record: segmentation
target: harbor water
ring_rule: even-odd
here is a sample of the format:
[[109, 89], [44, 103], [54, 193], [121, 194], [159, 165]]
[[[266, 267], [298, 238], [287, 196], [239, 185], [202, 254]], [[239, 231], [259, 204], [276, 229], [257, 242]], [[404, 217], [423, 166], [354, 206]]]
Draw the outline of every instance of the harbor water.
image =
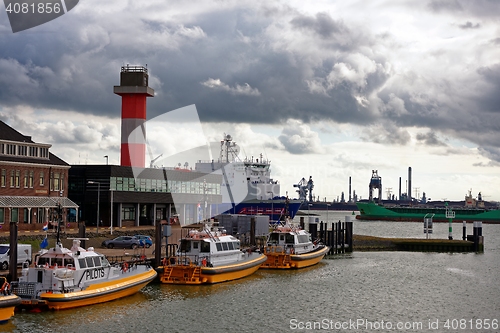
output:
[[[198, 286], [175, 286], [152, 283], [135, 295], [119, 300], [98, 305], [68, 310], [37, 313], [19, 312], [6, 324], [0, 326], [0, 331], [9, 332], [198, 332], [451, 332], [499, 332], [500, 324], [500, 225], [482, 224], [485, 240], [484, 253], [357, 252], [329, 257], [321, 261], [318, 265], [297, 271], [260, 270], [248, 278], [216, 285]], [[412, 237], [425, 238], [423, 223], [409, 222], [356, 221], [353, 216], [354, 234], [388, 237]], [[331, 222], [342, 220], [353, 212], [325, 211], [310, 211], [317, 214], [320, 221], [326, 221], [326, 214]], [[448, 223], [434, 223], [432, 238], [448, 239]], [[453, 223], [453, 239], [462, 239], [462, 223]], [[468, 234], [472, 234], [472, 224], [468, 224]]]

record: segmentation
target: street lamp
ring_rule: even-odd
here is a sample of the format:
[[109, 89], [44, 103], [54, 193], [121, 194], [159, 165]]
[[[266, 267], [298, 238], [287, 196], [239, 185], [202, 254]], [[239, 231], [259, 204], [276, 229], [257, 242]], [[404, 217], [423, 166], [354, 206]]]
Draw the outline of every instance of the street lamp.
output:
[[94, 181], [88, 181], [88, 184], [97, 184], [98, 186], [97, 206], [97, 226], [96, 230], [97, 234], [99, 233], [98, 228], [100, 219], [99, 221], [100, 213], [99, 214], [100, 197], [100, 182]]
[[114, 189], [110, 188], [111, 196], [110, 200], [111, 202], [110, 207], [111, 205], [110, 216], [110, 233], [112, 236], [113, 232], [113, 190]]

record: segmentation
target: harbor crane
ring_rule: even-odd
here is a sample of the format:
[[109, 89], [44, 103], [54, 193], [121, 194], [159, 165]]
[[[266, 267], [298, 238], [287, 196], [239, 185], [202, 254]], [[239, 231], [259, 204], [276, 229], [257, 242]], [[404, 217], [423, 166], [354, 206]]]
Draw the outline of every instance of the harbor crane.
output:
[[301, 179], [298, 184], [294, 184], [293, 187], [297, 187], [299, 189], [295, 191], [299, 194], [299, 200], [305, 200], [307, 199], [307, 195], [309, 192], [309, 202], [313, 202], [312, 195], [312, 191], [314, 187], [314, 182], [313, 184], [312, 176], [310, 176], [309, 181], [306, 182], [305, 178]]

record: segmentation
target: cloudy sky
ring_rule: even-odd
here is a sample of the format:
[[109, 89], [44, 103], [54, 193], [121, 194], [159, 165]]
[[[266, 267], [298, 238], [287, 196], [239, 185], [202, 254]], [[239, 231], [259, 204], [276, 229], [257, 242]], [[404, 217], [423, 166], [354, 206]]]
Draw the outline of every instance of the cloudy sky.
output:
[[470, 188], [474, 196], [481, 191], [486, 200], [500, 200], [500, 1], [482, 0], [277, 1], [113, 1], [81, 0], [75, 8], [59, 18], [29, 30], [13, 33], [4, 7], [0, 7], [0, 119], [36, 141], [53, 144], [51, 151], [71, 164], [106, 163], [104, 155], [108, 155], [110, 164], [119, 164], [121, 99], [112, 90], [119, 82], [120, 67], [127, 64], [148, 66], [151, 85], [157, 96], [148, 99], [148, 119], [155, 119], [172, 110], [195, 105], [204, 132], [181, 132], [176, 124], [153, 122], [147, 127], [152, 156], [169, 156], [205, 140], [218, 141], [228, 132], [242, 148], [242, 155], [258, 157], [261, 153], [272, 161], [273, 177], [281, 182], [283, 192], [295, 197], [293, 184], [312, 175], [315, 182], [314, 193], [322, 199], [335, 200], [344, 192], [348, 197], [348, 178], [352, 177], [352, 189], [363, 198], [368, 198], [368, 185], [374, 169], [382, 178], [384, 199], [389, 191], [397, 195], [400, 176], [405, 193], [409, 166], [413, 168], [412, 195], [437, 200], [462, 200]]

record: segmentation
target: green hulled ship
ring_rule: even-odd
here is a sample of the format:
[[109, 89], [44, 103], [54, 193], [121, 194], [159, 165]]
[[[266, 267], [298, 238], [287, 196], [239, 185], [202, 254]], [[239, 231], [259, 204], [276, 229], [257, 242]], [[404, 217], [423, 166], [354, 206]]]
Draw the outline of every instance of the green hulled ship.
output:
[[[434, 214], [433, 221], [438, 222], [448, 222], [449, 220], [446, 216], [446, 207], [412, 206], [385, 206], [379, 205], [373, 202], [357, 202], [356, 205], [361, 213], [355, 217], [360, 220], [376, 220], [399, 221], [423, 221], [425, 214]], [[450, 207], [448, 208], [456, 214], [453, 220], [458, 222], [463, 221], [471, 222], [476, 221], [481, 221], [484, 223], [500, 223], [500, 209], [457, 207]]]

